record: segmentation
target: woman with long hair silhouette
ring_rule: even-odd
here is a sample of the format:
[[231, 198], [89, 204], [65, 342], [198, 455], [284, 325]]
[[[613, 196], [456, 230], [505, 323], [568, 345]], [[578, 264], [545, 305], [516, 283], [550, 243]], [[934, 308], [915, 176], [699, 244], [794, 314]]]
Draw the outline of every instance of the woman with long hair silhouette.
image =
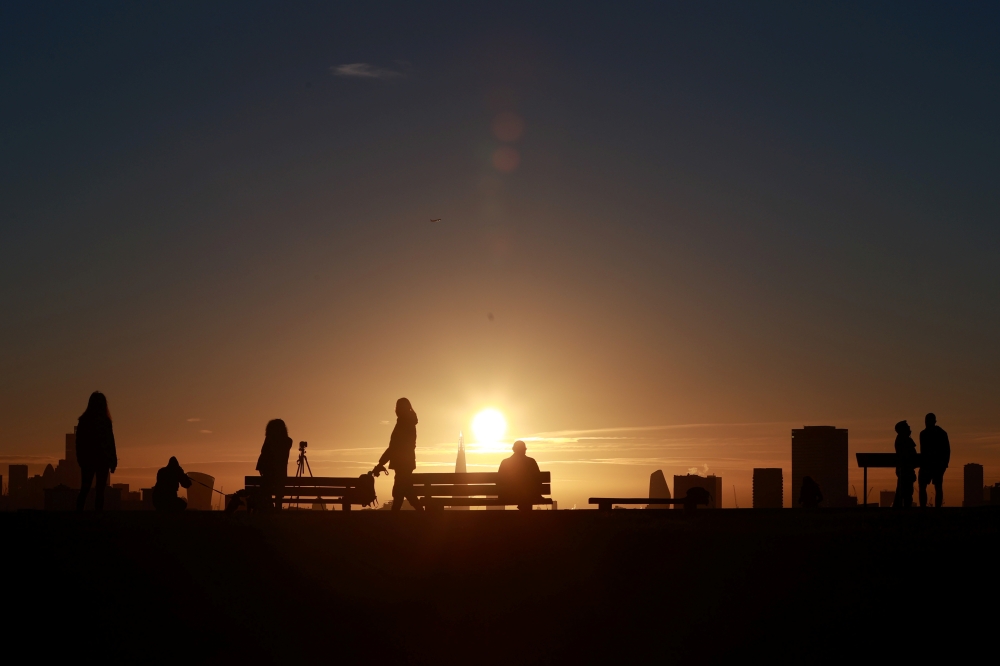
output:
[[376, 469], [383, 468], [389, 462], [389, 469], [394, 469], [395, 475], [392, 493], [393, 499], [391, 511], [401, 510], [404, 499], [408, 500], [413, 508], [419, 511], [423, 508], [412, 487], [412, 474], [416, 466], [415, 462], [416, 428], [418, 418], [407, 398], [401, 398], [396, 403], [395, 412], [397, 416], [397, 422], [391, 434], [389, 446], [382, 455]]
[[96, 478], [95, 501], [94, 508], [98, 511], [103, 510], [104, 500], [104, 490], [108, 481], [109, 473], [114, 473], [118, 462], [110, 412], [106, 398], [103, 393], [96, 391], [91, 394], [86, 410], [79, 418], [76, 434], [76, 456], [81, 469], [81, 486], [77, 502], [77, 510], [82, 512], [92, 484]]
[[287, 474], [287, 467], [292, 441], [288, 434], [286, 425], [282, 419], [274, 419], [268, 422], [265, 431], [265, 438], [256, 467], [260, 473], [262, 490], [268, 494], [268, 506], [281, 510]]

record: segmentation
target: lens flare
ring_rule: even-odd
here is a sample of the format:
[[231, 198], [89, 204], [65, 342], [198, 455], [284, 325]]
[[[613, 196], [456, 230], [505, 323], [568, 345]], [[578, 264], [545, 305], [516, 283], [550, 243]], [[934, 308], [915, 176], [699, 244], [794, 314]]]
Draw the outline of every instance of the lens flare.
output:
[[494, 409], [486, 409], [477, 414], [472, 422], [473, 430], [479, 443], [496, 443], [502, 438], [507, 428], [507, 424], [502, 414], [498, 411]]

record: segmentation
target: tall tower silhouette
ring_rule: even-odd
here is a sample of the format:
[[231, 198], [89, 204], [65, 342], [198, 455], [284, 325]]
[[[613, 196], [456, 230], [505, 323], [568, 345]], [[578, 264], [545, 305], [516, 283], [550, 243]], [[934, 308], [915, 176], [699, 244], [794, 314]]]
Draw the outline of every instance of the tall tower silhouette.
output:
[[[459, 445], [456, 460], [455, 469], [455, 473], [461, 473], [463, 474], [467, 472], [466, 463], [466, 456], [464, 446], [464, 436], [462, 432], [459, 433]], [[469, 510], [470, 506], [457, 506], [451, 508], [455, 510]]]

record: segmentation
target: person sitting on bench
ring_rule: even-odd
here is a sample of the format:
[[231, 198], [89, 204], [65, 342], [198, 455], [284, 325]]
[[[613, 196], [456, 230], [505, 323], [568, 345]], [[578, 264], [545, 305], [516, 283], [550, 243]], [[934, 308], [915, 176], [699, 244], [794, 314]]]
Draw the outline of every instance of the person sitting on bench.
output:
[[504, 460], [500, 464], [498, 472], [498, 486], [500, 499], [511, 504], [517, 504], [518, 509], [522, 511], [531, 511], [533, 504], [542, 498], [539, 466], [534, 459], [526, 455], [526, 445], [523, 441], [519, 440], [512, 445], [513, 455]]
[[177, 461], [176, 457], [171, 457], [166, 467], [160, 469], [156, 474], [157, 479], [153, 489], [153, 505], [157, 511], [184, 511], [187, 506], [187, 502], [177, 496], [179, 487], [189, 488], [192, 484], [192, 480], [186, 474]]

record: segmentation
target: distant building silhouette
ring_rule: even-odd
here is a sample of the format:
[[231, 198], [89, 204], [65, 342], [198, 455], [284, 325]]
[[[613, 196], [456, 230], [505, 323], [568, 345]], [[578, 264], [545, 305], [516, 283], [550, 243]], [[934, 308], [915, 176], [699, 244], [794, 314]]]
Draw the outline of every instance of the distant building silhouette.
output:
[[[466, 453], [464, 447], [464, 434], [460, 431], [459, 438], [459, 444], [455, 466], [455, 473], [467, 473], [466, 460]], [[469, 510], [472, 508], [468, 506], [458, 506], [450, 508], [453, 510]]]
[[783, 473], [781, 468], [753, 468], [753, 508], [783, 508]]
[[817, 483], [824, 497], [821, 507], [842, 507], [849, 506], [848, 491], [848, 430], [835, 428], [834, 426], [805, 426], [801, 429], [792, 429], [792, 496], [798, 498], [801, 492], [803, 478], [809, 476]]
[[76, 453], [76, 427], [74, 427], [74, 432], [65, 434], [65, 451], [64, 458], [59, 460], [57, 465], [54, 471], [56, 475], [55, 480], [57, 484], [61, 484], [71, 488], [79, 489], [81, 482], [81, 469], [77, 460]]
[[[657, 470], [650, 475], [649, 490], [649, 498], [671, 499], [671, 494], [662, 470]], [[650, 504], [645, 507], [648, 509], [669, 509], [672, 505], [664, 504]]]
[[964, 466], [964, 497], [963, 506], [968, 507], [979, 506], [983, 504], [984, 470], [982, 465], [974, 463], [969, 463]]
[[984, 487], [984, 502], [988, 501], [989, 505], [1000, 505], [1000, 483], [996, 483], [992, 486]]
[[10, 464], [8, 470], [8, 491], [9, 495], [13, 496], [21, 492], [27, 487], [28, 475], [28, 465]]
[[879, 496], [879, 508], [891, 508], [895, 500], [896, 492], [893, 490], [881, 490]]
[[[693, 474], [683, 475], [684, 476], [674, 475], [674, 495], [678, 498], [684, 498], [690, 488], [701, 488], [707, 491], [710, 497], [707, 508], [722, 508], [722, 486], [723, 488], [722, 478], [714, 475], [709, 475], [705, 477]], [[674, 505], [678, 509], [684, 509], [683, 505]]]
[[121, 483], [116, 483], [111, 485], [112, 488], [118, 489], [121, 493], [122, 502], [134, 502], [138, 503], [141, 502], [141, 493], [138, 491], [131, 492], [129, 484]]

